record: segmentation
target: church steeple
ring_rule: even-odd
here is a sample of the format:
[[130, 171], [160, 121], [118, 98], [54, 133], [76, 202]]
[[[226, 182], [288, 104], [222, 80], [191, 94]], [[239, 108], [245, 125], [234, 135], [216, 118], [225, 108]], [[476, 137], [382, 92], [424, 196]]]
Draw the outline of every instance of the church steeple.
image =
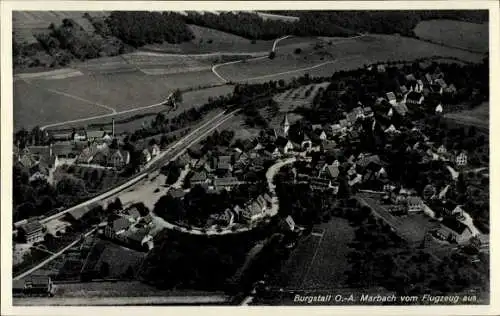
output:
[[283, 134], [286, 138], [288, 136], [288, 132], [290, 127], [290, 124], [288, 120], [287, 113], [285, 113], [285, 115], [284, 119], [282, 123], [282, 128]]

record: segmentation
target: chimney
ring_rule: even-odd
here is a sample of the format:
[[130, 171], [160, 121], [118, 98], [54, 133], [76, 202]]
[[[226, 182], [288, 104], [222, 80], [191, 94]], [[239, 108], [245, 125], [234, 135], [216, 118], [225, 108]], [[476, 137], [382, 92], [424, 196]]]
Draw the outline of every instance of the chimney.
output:
[[113, 117], [112, 119], [112, 137], [114, 140], [115, 136], [115, 122]]

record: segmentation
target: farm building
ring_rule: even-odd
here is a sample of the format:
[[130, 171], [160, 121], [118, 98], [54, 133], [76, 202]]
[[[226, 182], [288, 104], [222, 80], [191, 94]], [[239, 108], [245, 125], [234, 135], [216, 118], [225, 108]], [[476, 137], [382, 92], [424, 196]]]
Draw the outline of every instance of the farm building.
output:
[[19, 236], [24, 242], [32, 244], [35, 243], [43, 241], [45, 233], [44, 228], [40, 222], [36, 220], [29, 220], [28, 222], [22, 225], [18, 228], [18, 232]]

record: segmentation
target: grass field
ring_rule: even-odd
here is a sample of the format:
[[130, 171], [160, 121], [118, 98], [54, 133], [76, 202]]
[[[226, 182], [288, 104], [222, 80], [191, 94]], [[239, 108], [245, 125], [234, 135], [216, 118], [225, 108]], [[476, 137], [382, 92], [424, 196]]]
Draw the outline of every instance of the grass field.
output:
[[350, 249], [348, 245], [354, 237], [354, 230], [345, 219], [335, 217], [327, 223], [325, 223], [315, 226], [311, 235], [302, 240], [284, 265], [280, 278], [278, 281], [279, 285], [287, 288], [303, 290], [312, 289], [322, 290], [326, 289], [339, 288], [344, 287], [344, 273], [348, 264], [346, 256]]
[[42, 88], [27, 83], [22, 81], [16, 81], [14, 84], [14, 91], [13, 117], [14, 131], [23, 127], [28, 129], [38, 125], [39, 126], [57, 121], [77, 119], [82, 117], [106, 114], [110, 112], [104, 109], [88, 103], [50, 92]]
[[[33, 43], [37, 43], [37, 41], [33, 35], [40, 32], [48, 31], [48, 27], [52, 22], [56, 25], [61, 24], [64, 18], [71, 18], [85, 30], [90, 33], [94, 32], [95, 30], [91, 23], [87, 19], [83, 18], [84, 11], [13, 11], [12, 17], [13, 25], [13, 30], [17, 40], [20, 42], [25, 42], [29, 44]], [[104, 16], [108, 14], [106, 11], [94, 11], [90, 13], [93, 16]]]
[[193, 40], [179, 44], [171, 44], [167, 43], [147, 45], [143, 48], [150, 50], [173, 53], [182, 53], [186, 54], [193, 53], [199, 54], [200, 53], [225, 52], [242, 52], [253, 53], [257, 52], [270, 51], [273, 44], [272, 40], [267, 41], [259, 40], [252, 44], [251, 40], [235, 35], [208, 28], [194, 25], [188, 25], [195, 37]]
[[417, 36], [423, 39], [449, 46], [480, 52], [488, 52], [489, 46], [489, 39], [488, 24], [479, 24], [460, 21], [448, 20], [430, 20], [421, 22], [415, 27], [414, 31]]
[[446, 118], [465, 125], [471, 125], [481, 129], [482, 130], [489, 130], [489, 102], [485, 102], [475, 108], [471, 110], [454, 113], [445, 114]]
[[[31, 79], [29, 84], [24, 81], [16, 80], [14, 84], [14, 113], [15, 129], [23, 127], [27, 128], [40, 125], [111, 113], [113, 108], [118, 112], [146, 106], [161, 102], [175, 89], [182, 89], [194, 87], [204, 84], [216, 84], [221, 81], [210, 71], [204, 71], [158, 76], [148, 76], [138, 71], [107, 75], [88, 75], [73, 77], [62, 80]], [[188, 96], [184, 103], [187, 105], [194, 100], [203, 103], [211, 96], [230, 93], [230, 87], [223, 87], [207, 91], [203, 90], [194, 94], [193, 98]]]
[[[366, 64], [395, 60], [411, 60], [435, 56], [454, 57], [469, 62], [480, 62], [484, 54], [475, 53], [405, 37], [386, 35], [370, 35], [351, 39], [332, 41], [331, 45], [326, 40], [318, 40], [313, 45], [310, 38], [305, 40], [304, 44], [296, 43], [292, 44], [302, 46], [301, 54], [294, 54], [279, 46], [275, 59], [263, 59], [222, 66], [218, 68], [218, 72], [228, 80], [237, 81], [249, 81], [253, 82], [283, 79], [290, 79], [308, 73], [312, 76], [328, 76], [337, 71], [362, 67]], [[291, 38], [283, 41], [296, 41], [300, 40]]]
[[[160, 111], [167, 118], [172, 118], [184, 111], [194, 107], [198, 107], [206, 103], [209, 97], [216, 97], [228, 94], [233, 91], [233, 86], [226, 85], [217, 87], [183, 93], [183, 101], [176, 110], [172, 110], [163, 105], [159, 105], [154, 107], [121, 114], [114, 115], [102, 118], [87, 120], [83, 122], [68, 123], [60, 126], [55, 127], [52, 129], [66, 129], [74, 127], [78, 127], [84, 125], [91, 125], [98, 124], [105, 129], [110, 129], [112, 117], [115, 119], [115, 127], [116, 133], [131, 132], [141, 128], [144, 124], [148, 125]], [[120, 123], [120, 121], [133, 117], [134, 116], [142, 116], [132, 121]]]

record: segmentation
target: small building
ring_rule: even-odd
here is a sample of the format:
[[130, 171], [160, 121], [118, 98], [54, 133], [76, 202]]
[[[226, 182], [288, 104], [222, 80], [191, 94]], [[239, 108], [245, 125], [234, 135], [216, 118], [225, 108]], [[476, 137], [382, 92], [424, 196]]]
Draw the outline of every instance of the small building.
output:
[[409, 92], [407, 87], [405, 85], [401, 85], [403, 86], [400, 86], [400, 93], [404, 95], [408, 93]]
[[372, 108], [368, 106], [369, 107], [364, 107], [363, 110], [363, 115], [365, 118], [369, 118], [374, 116], [374, 114]]
[[445, 217], [441, 223], [441, 226], [435, 233], [437, 237], [444, 240], [461, 244], [468, 242], [473, 235], [472, 232], [468, 226], [460, 222], [454, 218], [448, 217]]
[[142, 150], [141, 155], [141, 160], [144, 164], [145, 163], [149, 162], [152, 158], [150, 151], [146, 148]]
[[400, 102], [393, 105], [394, 110], [401, 116], [405, 116], [408, 111], [408, 110], [407, 106], [403, 103]]
[[203, 171], [198, 171], [194, 173], [192, 177], [190, 178], [190, 182], [191, 186], [200, 185], [207, 182], [208, 180], [207, 174], [206, 172], [202, 170]]
[[455, 161], [457, 166], [460, 167], [466, 166], [467, 164], [468, 157], [466, 152], [464, 151], [462, 151], [458, 156], [457, 154]]
[[282, 153], [286, 154], [292, 151], [293, 151], [294, 147], [292, 142], [289, 140], [283, 137], [278, 137], [278, 138], [275, 143], [276, 145]]
[[336, 179], [339, 175], [340, 172], [338, 166], [331, 165], [327, 165], [325, 164], [321, 170], [320, 172], [320, 176], [323, 176], [332, 179]]
[[223, 178], [218, 178], [213, 180], [213, 184], [216, 190], [220, 190], [225, 189], [229, 191], [236, 186], [241, 184], [241, 183], [237, 178], [233, 177], [225, 177]]
[[220, 155], [217, 159], [217, 163], [216, 170], [220, 172], [231, 172], [232, 170], [231, 160], [231, 156], [225, 155], [221, 156]]
[[440, 154], [446, 154], [447, 152], [447, 150], [445, 146], [443, 145], [442, 145], [437, 149], [437, 153]]
[[479, 252], [489, 253], [489, 246], [490, 244], [489, 235], [485, 234], [479, 234], [479, 235], [472, 237], [470, 240], [471, 245], [476, 248]]
[[332, 180], [318, 177], [311, 177], [309, 180], [309, 184], [312, 190], [323, 191], [329, 190], [333, 188]]
[[105, 228], [104, 233], [107, 238], [113, 239], [124, 240], [123, 236], [121, 236], [123, 232], [124, 232], [129, 228], [131, 224], [129, 220], [125, 217], [120, 217], [107, 225]]
[[435, 111], [436, 114], [441, 114], [443, 111], [443, 107], [441, 103], [440, 103], [436, 106]]
[[117, 150], [112, 151], [108, 161], [108, 166], [118, 170], [122, 169], [124, 167], [130, 163], [130, 154], [128, 151], [122, 150], [117, 149]]
[[409, 212], [419, 212], [423, 210], [424, 206], [424, 204], [421, 198], [417, 196], [411, 196], [407, 198], [408, 213]]
[[378, 64], [377, 67], [377, 72], [382, 73], [386, 72], [386, 68], [384, 64]]
[[54, 292], [54, 286], [52, 280], [49, 276], [31, 276], [24, 279], [18, 280], [13, 280], [12, 287], [13, 296], [17, 297], [20, 296], [53, 296]]
[[386, 92], [386, 97], [390, 104], [396, 104], [397, 101], [394, 92], [388, 92], [387, 94]]
[[18, 228], [18, 232], [19, 236], [24, 242], [32, 244], [35, 243], [40, 242], [44, 240], [45, 232], [45, 230], [42, 224], [37, 220], [28, 220], [28, 222], [22, 225]]
[[414, 92], [411, 92], [406, 95], [405, 102], [406, 104], [415, 105], [421, 105], [423, 102], [425, 98], [423, 94], [420, 92], [412, 91]]

